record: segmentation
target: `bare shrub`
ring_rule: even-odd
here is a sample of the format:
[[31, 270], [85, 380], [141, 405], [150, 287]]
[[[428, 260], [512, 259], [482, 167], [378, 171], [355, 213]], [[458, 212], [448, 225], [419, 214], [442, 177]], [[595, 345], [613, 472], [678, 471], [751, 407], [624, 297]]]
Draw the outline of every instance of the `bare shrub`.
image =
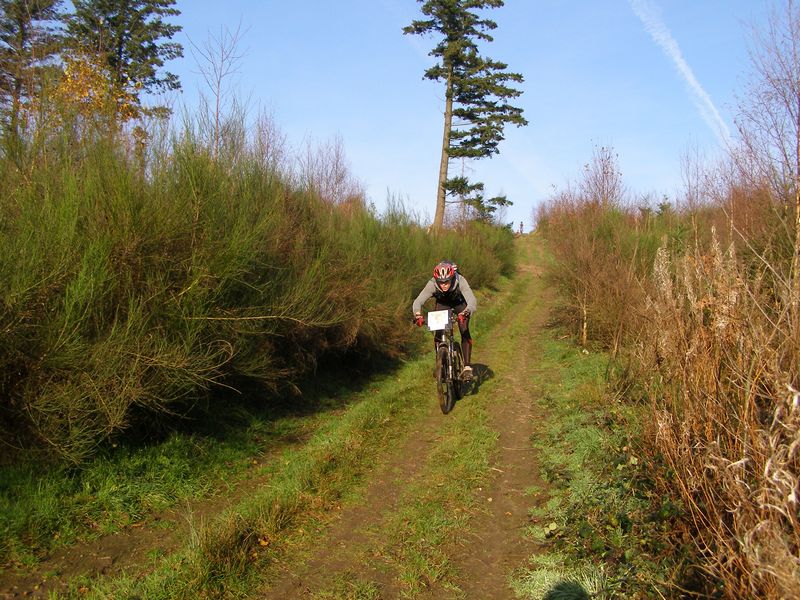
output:
[[225, 138], [224, 131], [228, 113], [238, 105], [233, 95], [233, 91], [229, 85], [230, 79], [239, 73], [240, 64], [244, 54], [239, 49], [242, 33], [240, 23], [234, 32], [226, 27], [221, 27], [218, 36], [210, 33], [201, 45], [190, 40], [190, 49], [202, 77], [211, 96], [211, 100], [201, 93], [200, 98], [201, 110], [199, 114], [204, 123], [204, 127], [210, 138], [208, 143], [214, 158], [219, 155], [221, 144]]
[[[740, 116], [737, 122], [741, 140], [740, 148], [733, 155], [742, 176], [752, 188], [763, 188], [768, 191], [777, 210], [778, 219], [787, 234], [790, 258], [788, 270], [791, 296], [788, 307], [793, 328], [800, 328], [800, 8], [793, 0], [787, 0], [781, 8], [773, 11], [767, 27], [762, 31], [754, 31], [754, 43], [750, 53], [753, 70], [752, 79], [746, 95], [739, 104]], [[796, 364], [793, 368], [794, 384], [799, 387], [800, 368]]]
[[580, 183], [580, 190], [582, 197], [591, 203], [596, 204], [603, 208], [608, 208], [612, 206], [619, 206], [626, 194], [618, 164], [618, 157], [610, 147], [604, 146], [595, 147], [591, 161], [584, 166], [584, 176]]
[[320, 197], [323, 201], [332, 205], [340, 205], [355, 202], [362, 202], [366, 194], [362, 183], [353, 176], [345, 154], [343, 142], [339, 136], [328, 142], [315, 146], [309, 141], [306, 146], [306, 151], [298, 156], [298, 175], [301, 185]]
[[581, 344], [585, 346], [591, 340], [600, 342], [616, 353], [624, 336], [633, 322], [629, 313], [640, 301], [641, 296], [638, 281], [639, 250], [636, 220], [624, 205], [625, 191], [613, 152], [607, 148], [596, 148], [591, 163], [585, 164], [583, 177], [576, 189], [569, 187], [553, 196], [540, 210], [536, 220], [549, 242], [556, 259], [551, 275], [563, 292], [567, 303], [571, 320]]
[[286, 136], [281, 131], [271, 114], [261, 111], [252, 128], [252, 155], [258, 165], [270, 173], [276, 174], [289, 172], [289, 159]]

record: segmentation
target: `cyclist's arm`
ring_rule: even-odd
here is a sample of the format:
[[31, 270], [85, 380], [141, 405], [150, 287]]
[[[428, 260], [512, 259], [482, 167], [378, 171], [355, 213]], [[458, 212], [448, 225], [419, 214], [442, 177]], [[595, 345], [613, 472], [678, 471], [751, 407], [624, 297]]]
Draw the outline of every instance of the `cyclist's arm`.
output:
[[433, 279], [430, 279], [414, 301], [412, 305], [412, 312], [415, 314], [421, 314], [423, 304], [428, 300], [434, 296], [435, 286]]
[[464, 277], [459, 275], [459, 288], [467, 304], [467, 309], [471, 315], [476, 311], [477, 307], [477, 300], [468, 282]]

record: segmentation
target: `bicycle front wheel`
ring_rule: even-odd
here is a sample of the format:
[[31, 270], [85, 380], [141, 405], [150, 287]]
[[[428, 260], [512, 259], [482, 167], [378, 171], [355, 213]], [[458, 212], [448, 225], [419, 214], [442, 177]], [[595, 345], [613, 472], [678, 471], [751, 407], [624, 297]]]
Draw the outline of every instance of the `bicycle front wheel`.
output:
[[443, 414], [448, 414], [452, 409], [456, 400], [454, 384], [451, 375], [450, 353], [444, 344], [437, 349], [436, 360], [436, 375], [437, 391], [440, 407]]

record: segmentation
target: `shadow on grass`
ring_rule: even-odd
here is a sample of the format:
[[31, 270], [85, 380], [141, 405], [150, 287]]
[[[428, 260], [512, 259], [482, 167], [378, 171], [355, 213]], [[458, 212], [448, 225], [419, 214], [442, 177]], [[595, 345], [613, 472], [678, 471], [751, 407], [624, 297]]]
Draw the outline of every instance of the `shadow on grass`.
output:
[[[139, 424], [114, 440], [114, 445], [130, 449], [158, 444], [174, 434], [195, 435], [234, 443], [239, 437], [250, 437], [248, 431], [253, 424], [262, 424], [339, 410], [358, 399], [358, 394], [376, 383], [375, 379], [392, 375], [403, 365], [400, 361], [387, 358], [374, 358], [370, 361], [361, 361], [345, 355], [337, 355], [320, 360], [315, 369], [292, 382], [276, 388], [254, 378], [243, 377], [231, 378], [215, 388], [206, 397], [189, 404], [184, 412], [167, 417], [160, 413], [151, 419], [146, 415], [135, 415], [133, 421]], [[281, 436], [283, 442], [292, 442], [290, 434]]]
[[477, 394], [481, 385], [486, 381], [494, 377], [494, 372], [489, 366], [481, 363], [472, 363], [473, 372], [473, 376], [466, 394], [472, 395]]
[[464, 400], [469, 396], [477, 394], [481, 385], [486, 381], [494, 376], [494, 372], [487, 365], [479, 363], [472, 363], [473, 375], [469, 381], [462, 382], [461, 386], [461, 398], [459, 402]]
[[581, 584], [573, 581], [562, 581], [553, 586], [543, 597], [543, 600], [590, 600], [589, 594]]

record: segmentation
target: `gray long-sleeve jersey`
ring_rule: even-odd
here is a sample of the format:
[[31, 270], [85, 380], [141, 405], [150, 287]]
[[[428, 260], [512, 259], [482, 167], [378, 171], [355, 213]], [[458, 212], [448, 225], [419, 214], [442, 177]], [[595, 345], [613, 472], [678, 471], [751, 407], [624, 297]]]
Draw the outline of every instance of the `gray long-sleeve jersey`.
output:
[[441, 292], [436, 285], [434, 277], [430, 279], [412, 304], [412, 310], [414, 314], [421, 313], [422, 305], [428, 300], [435, 297], [438, 302], [453, 306], [460, 304], [462, 299], [467, 304], [467, 309], [471, 314], [475, 312], [477, 308], [477, 300], [469, 284], [465, 278], [459, 274], [456, 274], [455, 281], [450, 290], [446, 293]]

